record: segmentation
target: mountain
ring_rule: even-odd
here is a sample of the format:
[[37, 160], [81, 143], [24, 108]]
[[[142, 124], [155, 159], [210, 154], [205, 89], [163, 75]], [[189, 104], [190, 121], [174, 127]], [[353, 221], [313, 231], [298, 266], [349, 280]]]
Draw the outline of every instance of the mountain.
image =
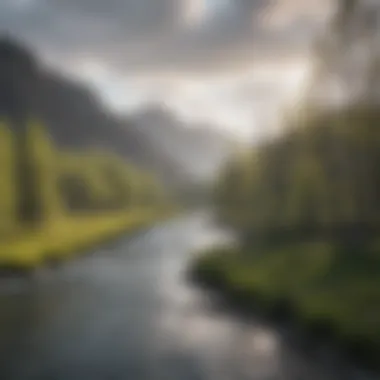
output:
[[206, 125], [188, 125], [180, 121], [164, 107], [160, 106], [153, 106], [134, 115], [132, 125], [154, 146], [165, 152], [169, 158], [185, 171], [188, 177], [207, 180], [211, 178], [227, 157], [231, 154], [233, 147], [232, 139], [226, 135]]
[[80, 148], [91, 147], [102, 147], [123, 155], [129, 161], [141, 167], [155, 172], [168, 184], [184, 186], [188, 182], [197, 181], [201, 172], [210, 172], [215, 162], [220, 160], [221, 151], [225, 145], [223, 138], [209, 131], [184, 129], [170, 114], [148, 110], [144, 114], [120, 118], [108, 111], [89, 88], [42, 66], [38, 60], [27, 48], [7, 37], [0, 38], [0, 115], [13, 121], [12, 127], [18, 131], [22, 131], [25, 125], [25, 120], [31, 116], [40, 118], [48, 127], [52, 137], [59, 146]]

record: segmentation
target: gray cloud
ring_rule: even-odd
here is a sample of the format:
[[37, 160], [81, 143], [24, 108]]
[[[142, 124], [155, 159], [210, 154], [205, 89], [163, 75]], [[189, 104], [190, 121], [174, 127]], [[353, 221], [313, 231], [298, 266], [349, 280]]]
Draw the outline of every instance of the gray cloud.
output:
[[299, 38], [299, 30], [303, 31], [302, 36], [312, 26], [306, 16], [300, 18], [294, 26], [280, 32], [266, 25], [265, 19], [270, 17], [270, 6], [280, 0], [230, 0], [231, 4], [227, 12], [221, 14], [200, 28], [186, 28], [183, 19], [183, 0], [23, 0], [20, 6], [16, 6], [14, 1], [0, 2], [0, 27], [27, 41], [44, 53], [57, 61], [69, 63], [81, 58], [85, 54], [104, 62], [114, 69], [128, 72], [150, 70], [189, 71], [199, 71], [254, 61], [259, 53], [272, 54], [282, 50], [288, 53], [304, 44], [304, 40]]
[[229, 2], [229, 6], [197, 25], [192, 25], [186, 14], [183, 4], [202, 0], [0, 0], [0, 31], [6, 31], [25, 41], [37, 50], [47, 62], [66, 72], [93, 85], [106, 103], [120, 111], [158, 101], [166, 102], [172, 110], [189, 121], [214, 124], [233, 133], [240, 130], [243, 136], [251, 135], [260, 138], [271, 125], [275, 125], [279, 107], [283, 101], [289, 98], [289, 80], [302, 65], [305, 48], [321, 25], [321, 11], [330, 0], [203, 0], [214, 2]]

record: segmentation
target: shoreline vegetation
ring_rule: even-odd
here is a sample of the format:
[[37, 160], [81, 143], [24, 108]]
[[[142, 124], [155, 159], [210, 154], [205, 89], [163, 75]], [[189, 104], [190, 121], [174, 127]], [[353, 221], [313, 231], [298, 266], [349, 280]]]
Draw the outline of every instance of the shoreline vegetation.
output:
[[289, 318], [318, 338], [330, 339], [366, 367], [380, 369], [380, 159], [380, 112], [378, 107], [358, 104], [339, 110], [332, 110], [301, 118], [281, 136], [253, 149], [244, 157], [236, 157], [227, 164], [216, 185], [214, 195], [218, 222], [234, 231], [239, 237], [239, 247], [216, 249], [201, 253], [191, 269], [192, 278], [225, 296], [231, 304], [250, 310], [257, 310], [285, 319]]
[[[345, 261], [346, 268], [341, 268], [345, 260], [340, 257], [341, 253], [331, 246], [321, 243], [291, 245], [278, 249], [267, 249], [257, 252], [257, 256], [249, 258], [240, 250], [228, 248], [203, 252], [190, 269], [191, 279], [207, 289], [215, 291], [234, 308], [254, 315], [258, 313], [280, 322], [293, 321], [316, 341], [321, 340], [334, 344], [360, 364], [370, 369], [380, 370], [378, 359], [380, 354], [380, 309], [379, 305], [380, 289], [376, 288], [380, 272], [378, 259]], [[375, 260], [378, 267], [373, 266]], [[361, 266], [360, 272], [356, 269]]]
[[[70, 259], [84, 250], [95, 247], [105, 241], [129, 231], [133, 231], [173, 215], [175, 208], [169, 201], [162, 184], [149, 173], [144, 172], [130, 165], [121, 158], [109, 152], [98, 150], [65, 151], [56, 147], [50, 137], [46, 128], [41, 123], [33, 121], [27, 124], [24, 134], [13, 133], [8, 122], [0, 123], [0, 164], [2, 171], [0, 186], [0, 270], [5, 271], [27, 272], [47, 263], [54, 263]], [[20, 139], [23, 145], [20, 153]]]
[[149, 211], [142, 212], [122, 212], [95, 217], [89, 216], [82, 216], [68, 219], [53, 226], [48, 226], [29, 231], [25, 231], [5, 241], [0, 242], [0, 273], [18, 273], [27, 272], [42, 265], [59, 263], [76, 257], [90, 250], [130, 232], [134, 232], [143, 228], [147, 228], [159, 220], [164, 220], [172, 215], [171, 213], [161, 213]]

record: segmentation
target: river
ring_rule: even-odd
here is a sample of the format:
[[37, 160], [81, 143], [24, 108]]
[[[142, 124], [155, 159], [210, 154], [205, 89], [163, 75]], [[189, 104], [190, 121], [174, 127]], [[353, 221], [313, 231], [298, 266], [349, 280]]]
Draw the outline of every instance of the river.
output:
[[42, 271], [30, 285], [20, 281], [1, 284], [0, 303], [0, 379], [6, 380], [237, 380], [362, 380], [368, 377], [335, 354], [325, 351], [317, 356], [307, 353], [292, 341], [282, 329], [259, 320], [246, 320], [216, 306], [214, 301], [201, 290], [188, 283], [184, 274], [195, 251], [223, 240], [224, 234], [214, 226], [207, 215], [198, 213], [193, 215], [162, 223], [150, 229], [122, 239], [91, 254], [65, 264], [58, 268]]

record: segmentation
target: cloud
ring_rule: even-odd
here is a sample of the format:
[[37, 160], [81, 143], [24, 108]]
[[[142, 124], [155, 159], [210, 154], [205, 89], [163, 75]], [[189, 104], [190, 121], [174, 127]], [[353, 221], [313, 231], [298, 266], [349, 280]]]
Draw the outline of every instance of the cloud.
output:
[[[300, 26], [312, 29], [311, 15], [319, 9], [315, 1], [309, 0], [109, 0], [20, 0], [9, 1], [0, 4], [0, 23], [8, 30], [30, 42], [51, 59], [57, 62], [75, 62], [90, 57], [104, 62], [111, 67], [123, 71], [137, 71], [141, 72], [154, 70], [179, 71], [205, 71], [219, 67], [223, 70], [233, 67], [250, 64], [261, 51], [272, 54], [281, 47], [289, 52], [298, 48], [299, 42], [295, 36], [295, 32]], [[307, 20], [307, 23], [291, 25], [292, 14], [297, 14], [299, 20]], [[284, 19], [288, 20], [285, 27], [278, 31], [279, 23], [284, 25]], [[307, 13], [306, 4], [315, 3]], [[304, 13], [297, 9], [302, 2]]]
[[159, 100], [166, 103], [179, 114], [196, 122], [214, 123], [234, 131], [240, 129], [245, 136], [254, 130], [256, 135], [272, 121], [280, 106], [295, 90], [308, 45], [317, 31], [321, 29], [330, 9], [331, 0], [0, 0], [0, 24], [3, 29], [31, 44], [48, 63], [69, 74], [80, 78], [94, 85], [105, 100], [117, 109], [129, 108]]

